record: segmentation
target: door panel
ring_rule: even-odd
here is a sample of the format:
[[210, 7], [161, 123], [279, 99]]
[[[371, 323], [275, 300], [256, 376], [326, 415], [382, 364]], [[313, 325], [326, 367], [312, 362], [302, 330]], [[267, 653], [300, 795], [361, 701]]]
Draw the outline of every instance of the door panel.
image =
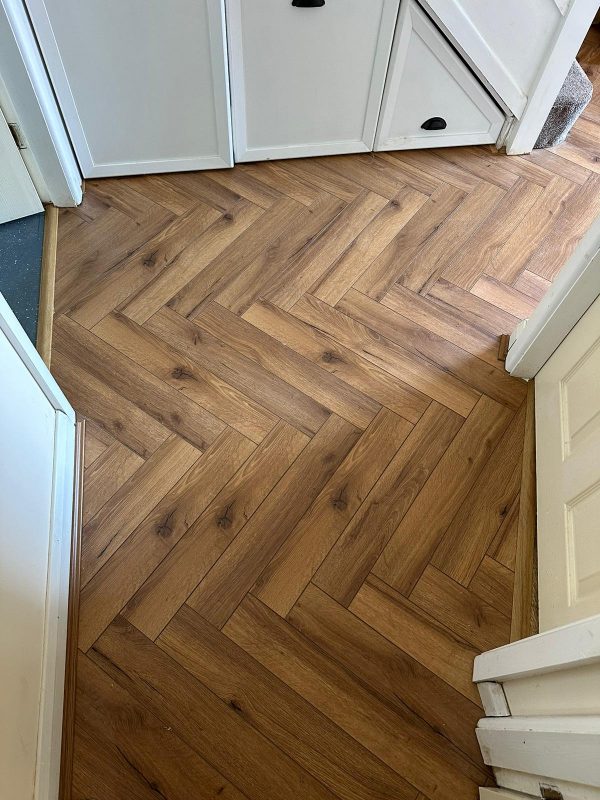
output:
[[575, 326], [536, 377], [536, 414], [540, 631], [600, 613], [600, 299], [598, 299]]
[[236, 162], [337, 153], [371, 151], [398, 7], [398, 0], [327, 0], [322, 7], [305, 8], [293, 6], [289, 0], [227, 0], [228, 26]]
[[120, 0], [27, 0], [27, 4], [85, 178], [230, 166], [232, 162], [223, 0], [129, 0], [125, 3]]
[[0, 224], [43, 211], [42, 204], [6, 121], [0, 109]]
[[[398, 21], [379, 122], [375, 146], [375, 150], [387, 150], [491, 143], [497, 140], [504, 121], [504, 116], [483, 87], [431, 21], [414, 0], [403, 0]], [[425, 129], [423, 124], [432, 119], [442, 120], [446, 126], [440, 129]]]

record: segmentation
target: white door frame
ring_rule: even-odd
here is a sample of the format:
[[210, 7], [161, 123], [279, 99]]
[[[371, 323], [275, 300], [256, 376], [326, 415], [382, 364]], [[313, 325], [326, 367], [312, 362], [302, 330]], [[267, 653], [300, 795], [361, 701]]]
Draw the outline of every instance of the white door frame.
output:
[[44, 635], [43, 642], [42, 673], [34, 797], [40, 800], [52, 800], [58, 797], [61, 751], [70, 567], [73, 528], [76, 448], [76, 417], [73, 409], [24, 331], [2, 295], [0, 293], [0, 332], [4, 334], [56, 413], [52, 510], [50, 523]]
[[41, 200], [59, 207], [77, 206], [82, 200], [82, 179], [32, 28], [22, 0], [0, 0], [0, 105], [9, 122], [17, 122], [28, 147], [21, 152]]
[[560, 25], [540, 67], [535, 81], [522, 114], [514, 122], [508, 132], [505, 143], [507, 154], [512, 155], [531, 152], [570, 68], [598, 10], [598, 0], [572, 0], [565, 8]]
[[527, 379], [533, 378], [600, 294], [600, 217], [598, 217], [586, 233], [551, 287], [530, 318], [519, 325], [511, 336], [506, 362], [506, 369], [512, 375]]

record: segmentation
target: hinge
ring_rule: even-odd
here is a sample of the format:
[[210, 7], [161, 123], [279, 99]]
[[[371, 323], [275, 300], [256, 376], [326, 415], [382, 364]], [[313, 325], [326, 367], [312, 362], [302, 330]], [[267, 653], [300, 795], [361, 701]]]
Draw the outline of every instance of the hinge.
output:
[[8, 123], [10, 131], [17, 146], [20, 150], [27, 149], [27, 144], [19, 125], [16, 123]]
[[540, 784], [540, 797], [544, 800], [563, 800], [563, 796], [562, 792], [554, 787], [548, 785]]

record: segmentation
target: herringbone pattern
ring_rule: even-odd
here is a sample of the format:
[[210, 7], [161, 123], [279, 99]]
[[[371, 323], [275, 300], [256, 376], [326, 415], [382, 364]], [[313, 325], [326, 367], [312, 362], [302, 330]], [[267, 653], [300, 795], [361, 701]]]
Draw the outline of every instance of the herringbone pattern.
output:
[[481, 761], [473, 730], [482, 710], [470, 677], [475, 654], [509, 641], [526, 385], [508, 376], [497, 358], [497, 338], [533, 309], [600, 207], [600, 169], [579, 141], [600, 123], [595, 103], [565, 150], [510, 159], [483, 148], [351, 156], [239, 166], [229, 171], [88, 182], [85, 204], [61, 216], [53, 370], [77, 409], [91, 420], [88, 428], [74, 800], [185, 800], [220, 797], [256, 800], [471, 799], [490, 777]]

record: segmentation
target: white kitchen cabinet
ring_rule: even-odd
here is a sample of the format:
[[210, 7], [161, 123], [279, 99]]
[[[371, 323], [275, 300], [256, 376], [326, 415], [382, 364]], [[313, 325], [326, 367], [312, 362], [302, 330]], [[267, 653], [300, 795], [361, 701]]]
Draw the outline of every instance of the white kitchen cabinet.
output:
[[368, 151], [372, 150], [399, 0], [326, 0], [321, 7], [299, 7], [305, 0], [267, 0], [226, 0], [233, 117], [235, 161], [248, 161]]
[[25, 0], [84, 176], [90, 177], [226, 167], [233, 164], [232, 158], [224, 12], [223, 0], [84, 0]]
[[490, 143], [497, 142], [505, 116], [478, 80], [430, 19], [414, 0], [402, 0], [388, 72], [375, 143], [375, 150], [390, 150]]

